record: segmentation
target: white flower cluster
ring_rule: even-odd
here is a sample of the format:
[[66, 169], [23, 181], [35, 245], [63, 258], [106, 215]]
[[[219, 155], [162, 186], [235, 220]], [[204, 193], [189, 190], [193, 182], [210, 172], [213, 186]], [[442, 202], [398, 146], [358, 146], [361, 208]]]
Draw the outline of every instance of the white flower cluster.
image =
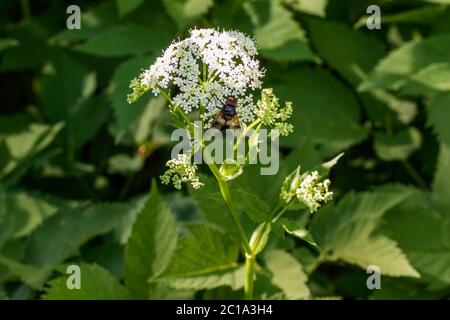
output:
[[181, 189], [182, 183], [190, 182], [193, 188], [197, 189], [203, 186], [204, 184], [200, 182], [198, 177], [196, 174], [197, 166], [190, 163], [190, 159], [187, 155], [179, 154], [177, 159], [171, 159], [165, 164], [170, 168], [160, 177], [163, 184], [168, 184], [172, 181], [176, 189]]
[[307, 207], [308, 207], [311, 213], [315, 212], [322, 204], [327, 202], [331, 200], [334, 194], [329, 190], [330, 183], [331, 183], [329, 179], [325, 179], [323, 182], [319, 182], [320, 178], [318, 171], [313, 171], [313, 172], [303, 177], [302, 181], [296, 191], [297, 199], [302, 203]]
[[173, 98], [173, 103], [182, 108], [187, 114], [201, 106], [205, 107], [204, 120], [211, 120], [225, 101], [228, 96], [234, 96], [238, 101], [238, 113], [242, 122], [247, 123], [253, 120], [255, 107], [252, 96], [249, 91], [261, 88], [264, 71], [260, 67], [259, 62], [256, 58], [257, 50], [253, 40], [238, 31], [219, 31], [215, 29], [195, 29], [190, 31], [190, 38], [172, 43], [155, 62], [136, 79], [132, 83], [133, 93], [127, 98], [131, 102], [150, 89], [156, 96], [163, 89], [167, 90], [170, 85], [174, 85], [176, 94]]
[[261, 99], [258, 101], [256, 110], [255, 111], [256, 116], [260, 119], [262, 123], [276, 130], [271, 130], [271, 135], [274, 139], [278, 135], [286, 136], [293, 131], [293, 125], [285, 122], [292, 114], [293, 110], [291, 102], [286, 102], [284, 107], [281, 107], [279, 103], [279, 99], [276, 97], [271, 88], [262, 90]]

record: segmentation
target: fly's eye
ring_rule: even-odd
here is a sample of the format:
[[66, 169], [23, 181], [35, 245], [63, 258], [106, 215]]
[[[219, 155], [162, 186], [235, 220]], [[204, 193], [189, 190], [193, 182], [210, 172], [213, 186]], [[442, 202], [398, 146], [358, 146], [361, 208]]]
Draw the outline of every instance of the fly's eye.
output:
[[224, 111], [227, 112], [232, 112], [234, 111], [234, 107], [229, 105], [227, 105], [224, 107]]

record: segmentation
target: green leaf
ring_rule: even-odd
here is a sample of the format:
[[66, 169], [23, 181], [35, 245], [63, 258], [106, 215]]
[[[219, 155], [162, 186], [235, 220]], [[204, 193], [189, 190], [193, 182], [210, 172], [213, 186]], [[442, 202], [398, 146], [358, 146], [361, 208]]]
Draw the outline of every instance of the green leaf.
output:
[[189, 186], [189, 193], [200, 209], [206, 221], [219, 227], [231, 235], [235, 235], [235, 231], [233, 223], [227, 210], [225, 202], [222, 200], [220, 191], [213, 177], [200, 174], [200, 179], [205, 185], [200, 189], [195, 190]]
[[77, 46], [74, 49], [80, 52], [93, 55], [105, 57], [115, 57], [148, 52], [148, 51], [157, 52], [170, 42], [170, 37], [167, 31], [134, 25], [120, 25], [118, 26], [114, 26], [91, 37], [84, 43]]
[[80, 100], [82, 96], [83, 82], [87, 76], [87, 69], [81, 64], [62, 51], [58, 51], [55, 55], [51, 63], [44, 68], [44, 75], [42, 78], [42, 102], [49, 118], [54, 122], [68, 119], [71, 112], [74, 107]]
[[112, 157], [108, 160], [109, 166], [110, 171], [114, 173], [120, 173], [127, 176], [131, 175], [141, 170], [144, 164], [144, 160], [141, 156], [136, 156], [132, 157], [126, 154], [117, 154]]
[[81, 276], [81, 289], [68, 289], [67, 284], [67, 280], [70, 275], [65, 275], [52, 280], [48, 283], [49, 287], [43, 295], [43, 300], [122, 300], [130, 298], [129, 293], [119, 282], [119, 281], [106, 270], [95, 264], [83, 263], [79, 265]]
[[279, 61], [303, 61], [314, 60], [314, 55], [310, 49], [307, 42], [304, 31], [296, 20], [292, 16], [289, 10], [283, 7], [279, 0], [270, 1], [265, 0], [257, 2], [249, 2], [244, 5], [245, 10], [250, 17], [255, 27], [254, 33], [256, 42], [260, 49], [261, 54], [265, 57]]
[[[307, 20], [310, 32], [311, 40], [314, 46], [322, 58], [326, 60], [329, 65], [335, 69], [349, 81], [356, 86], [362, 79], [355, 73], [355, 66], [368, 73], [380, 58], [384, 55], [385, 47], [383, 43], [373, 34], [368, 34], [360, 32], [340, 23], [321, 19], [311, 18]], [[328, 36], [331, 34], [335, 35], [332, 37]]]
[[1, 52], [11, 47], [17, 46], [20, 43], [17, 40], [13, 39], [4, 38], [0, 38], [0, 52]]
[[[268, 203], [257, 195], [236, 187], [233, 187], [231, 192], [232, 192], [238, 210], [244, 214], [248, 215], [249, 218], [256, 223], [260, 223], [266, 220], [269, 215], [270, 208]], [[218, 193], [217, 197], [221, 197]]]
[[307, 281], [307, 277], [299, 261], [291, 255], [284, 251], [280, 250], [271, 250], [264, 255], [267, 268], [273, 273], [272, 283], [281, 289], [285, 295], [287, 299], [302, 299], [307, 298], [311, 295], [309, 289], [306, 283]]
[[449, 108], [450, 100], [450, 93], [446, 93], [438, 96], [434, 98], [430, 104], [429, 108], [427, 109], [428, 113], [428, 122], [432, 127], [433, 130], [437, 135], [442, 143], [447, 144], [445, 145], [450, 146], [450, 129], [449, 125], [450, 117], [450, 106]]
[[422, 139], [420, 131], [412, 127], [410, 127], [399, 132], [392, 136], [388, 135], [389, 134], [379, 132], [375, 134], [374, 148], [379, 158], [385, 161], [406, 160], [411, 154], [419, 149], [422, 143]]
[[[101, 2], [93, 4], [90, 4], [88, 8], [82, 8], [81, 21], [81, 29], [74, 29], [70, 30], [65, 28], [50, 39], [59, 45], [66, 46], [71, 43], [87, 39], [110, 27], [119, 23], [117, 14], [116, 5], [112, 0], [108, 2]], [[133, 2], [133, 0], [129, 0], [126, 2]]]
[[380, 220], [385, 212], [411, 195], [411, 189], [398, 186], [385, 186], [374, 191], [347, 195], [336, 205], [329, 205], [319, 212], [313, 221], [311, 231], [321, 250], [332, 260], [340, 259], [359, 266], [365, 269], [370, 265], [376, 265], [380, 267], [382, 274], [393, 276], [402, 276], [419, 277], [418, 273], [410, 264], [404, 254], [393, 240], [383, 235], [375, 233], [375, 229], [379, 226]]
[[328, 3], [328, 0], [317, 0], [313, 1], [303, 0], [283, 0], [283, 2], [289, 5], [295, 10], [309, 14], [318, 16], [323, 17], [325, 16], [325, 10]]
[[432, 64], [421, 69], [417, 73], [413, 74], [410, 78], [401, 89], [403, 94], [426, 94], [433, 93], [436, 91], [450, 91], [450, 63], [446, 62], [442, 63], [438, 63]]
[[9, 271], [17, 276], [26, 284], [35, 289], [41, 289], [45, 281], [51, 273], [51, 269], [47, 267], [39, 268], [35, 266], [23, 264], [8, 258], [0, 254], [0, 265], [3, 265], [7, 267]]
[[58, 201], [47, 199], [43, 196], [39, 197], [22, 192], [7, 192], [0, 187], [0, 216], [10, 215], [13, 228], [12, 238], [20, 238], [28, 235], [46, 219], [56, 213], [58, 209]]
[[317, 247], [317, 244], [314, 239], [311, 233], [302, 226], [298, 225], [297, 225], [291, 221], [286, 221], [286, 224], [283, 224], [283, 227], [286, 232], [291, 235], [302, 240], [307, 242], [309, 244], [314, 247]]
[[183, 29], [197, 20], [201, 16], [209, 11], [209, 10], [213, 5], [213, 0], [163, 0], [163, 3], [169, 16], [172, 17], [173, 21], [178, 25], [179, 29]]
[[14, 133], [18, 133], [26, 130], [34, 121], [34, 117], [30, 113], [26, 112], [16, 113], [10, 114], [0, 115], [0, 137], [8, 135]]
[[188, 233], [179, 239], [179, 245], [167, 269], [159, 276], [150, 280], [153, 282], [163, 283], [169, 286], [180, 289], [209, 289], [226, 285], [231, 286], [234, 290], [243, 286], [243, 278], [236, 276], [241, 273], [237, 262], [238, 252], [238, 245], [225, 235], [225, 233], [216, 227], [206, 224], [190, 224], [186, 226]]
[[359, 124], [360, 116], [360, 109], [356, 98], [351, 90], [340, 82], [329, 73], [319, 69], [303, 68], [294, 73], [290, 73], [284, 77], [285, 84], [274, 87], [282, 99], [292, 100], [294, 110], [291, 122], [298, 134], [289, 136], [284, 140], [292, 147], [307, 141], [314, 144], [321, 144], [328, 155], [334, 155], [346, 148], [365, 139], [367, 131]]
[[[77, 148], [82, 146], [93, 139], [101, 128], [106, 122], [111, 111], [110, 106], [105, 96], [101, 95], [99, 96], [94, 96], [86, 100], [75, 109], [67, 122], [68, 138], [70, 144]], [[83, 127], [83, 131], [79, 129]]]
[[436, 171], [434, 177], [432, 192], [432, 196], [435, 203], [444, 211], [449, 211], [450, 209], [450, 150], [450, 146], [445, 144], [441, 144], [440, 149], [437, 165]]
[[152, 56], [133, 58], [124, 62], [115, 70], [110, 84], [109, 93], [110, 98], [114, 111], [116, 134], [116, 140], [120, 140], [125, 137], [133, 141], [140, 142], [145, 140], [149, 134], [150, 129], [157, 118], [163, 110], [165, 103], [162, 98], [153, 98], [149, 95], [141, 97], [139, 100], [130, 105], [125, 98], [130, 91], [129, 86], [132, 79], [137, 76], [142, 69], [150, 65], [154, 60], [153, 54]]
[[12, 28], [8, 33], [8, 37], [14, 39], [17, 45], [11, 46], [11, 40], [7, 40], [7, 42], [3, 45], [10, 46], [2, 52], [2, 57], [0, 65], [0, 71], [5, 72], [23, 70], [29, 68], [35, 68], [40, 66], [46, 62], [51, 54], [51, 50], [47, 43], [44, 35], [45, 33], [43, 26], [32, 20], [30, 23], [16, 24]]
[[[382, 23], [385, 24], [414, 23], [423, 23], [428, 24], [434, 21], [435, 18], [440, 15], [445, 11], [446, 7], [444, 6], [435, 6], [431, 5], [418, 8], [414, 8], [410, 10], [405, 10], [398, 13], [390, 14], [382, 14]], [[363, 16], [365, 17], [361, 17], [355, 25], [356, 28], [365, 27], [367, 20], [367, 16]]]
[[144, 299], [148, 298], [150, 288], [147, 279], [158, 276], [167, 266], [176, 248], [177, 240], [179, 231], [174, 218], [170, 210], [160, 196], [157, 189], [156, 183], [153, 180], [151, 192], [144, 206], [134, 222], [132, 232], [125, 249], [125, 283], [130, 290], [137, 298]]
[[249, 246], [253, 255], [255, 256], [259, 254], [266, 246], [268, 242], [270, 233], [271, 231], [271, 225], [269, 224], [261, 223], [255, 230], [250, 238], [249, 242]]
[[406, 44], [390, 53], [378, 63], [371, 75], [371, 81], [378, 86], [389, 89], [398, 89], [408, 81], [410, 77], [423, 68], [435, 63], [446, 63], [450, 61], [450, 35], [447, 34], [430, 37], [420, 42], [413, 42]]
[[234, 179], [240, 176], [243, 172], [243, 165], [239, 164], [233, 159], [226, 159], [219, 169], [220, 172], [227, 182]]
[[145, 0], [116, 0], [117, 5], [119, 13], [119, 16], [123, 17], [124, 16], [138, 8]]
[[37, 158], [40, 154], [52, 144], [56, 137], [63, 127], [63, 123], [57, 123], [56, 125], [50, 126], [39, 124], [31, 124], [27, 130], [9, 135], [4, 137], [4, 142], [10, 154], [10, 160], [0, 173], [0, 180], [3, 179], [9, 175], [16, 173], [16, 178], [25, 172], [30, 167], [35, 164], [31, 161]]
[[450, 284], [450, 270], [448, 266], [450, 263], [450, 221], [448, 213], [448, 209], [443, 213], [437, 212], [430, 204], [426, 194], [417, 191], [399, 205], [389, 211], [385, 218], [387, 222], [385, 228], [389, 234], [395, 239], [407, 255], [411, 263], [423, 276], [425, 281], [429, 281], [433, 282], [438, 281]]
[[[49, 266], [57, 264], [77, 252], [78, 248], [87, 241], [97, 235], [103, 234], [113, 229], [123, 217], [127, 214], [129, 207], [124, 204], [100, 204], [85, 208], [80, 207], [70, 208], [64, 208], [41, 224], [29, 238], [26, 253], [27, 261], [33, 265], [42, 266]], [[70, 238], [70, 241], [65, 240]]]

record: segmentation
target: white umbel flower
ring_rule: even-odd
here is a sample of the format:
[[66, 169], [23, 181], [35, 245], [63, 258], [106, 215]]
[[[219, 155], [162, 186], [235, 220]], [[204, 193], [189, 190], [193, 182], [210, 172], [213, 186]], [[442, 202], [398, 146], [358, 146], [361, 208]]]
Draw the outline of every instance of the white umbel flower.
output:
[[190, 159], [187, 155], [179, 154], [177, 159], [171, 159], [165, 164], [170, 168], [160, 177], [163, 184], [168, 184], [172, 181], [176, 189], [181, 189], [182, 183], [186, 183], [190, 182], [193, 188], [197, 189], [205, 185], [199, 181], [199, 178], [196, 174], [197, 166], [190, 163]]
[[296, 194], [299, 201], [309, 208], [310, 212], [312, 213], [318, 210], [321, 205], [331, 200], [334, 194], [329, 190], [330, 183], [331, 183], [329, 179], [325, 179], [323, 182], [319, 182], [320, 178], [318, 171], [313, 171], [313, 172], [305, 176], [302, 180], [299, 186], [296, 191]]
[[252, 39], [239, 32], [233, 31], [219, 31], [215, 29], [195, 29], [190, 31], [190, 37], [180, 41], [172, 43], [155, 62], [136, 79], [132, 83], [133, 92], [128, 98], [130, 102], [134, 101], [146, 91], [151, 90], [157, 96], [161, 90], [167, 90], [172, 85], [176, 87], [176, 94], [172, 99], [174, 104], [182, 108], [188, 114], [202, 105], [205, 109], [203, 117], [208, 126], [213, 118], [228, 96], [234, 96], [238, 101], [238, 113], [242, 122], [248, 123], [254, 119], [254, 113], [255, 105], [250, 91], [261, 88], [264, 72], [256, 58], [257, 49]]

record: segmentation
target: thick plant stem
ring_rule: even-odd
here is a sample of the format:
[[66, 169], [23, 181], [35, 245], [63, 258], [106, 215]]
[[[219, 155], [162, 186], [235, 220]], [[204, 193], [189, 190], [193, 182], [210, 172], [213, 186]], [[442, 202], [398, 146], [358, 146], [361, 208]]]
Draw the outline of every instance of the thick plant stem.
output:
[[[246, 254], [251, 254], [251, 250], [249, 244], [249, 242], [240, 222], [238, 214], [236, 209], [233, 204], [231, 196], [227, 183], [219, 171], [216, 165], [210, 161], [206, 161], [210, 163], [208, 165], [215, 177], [218, 182], [221, 193], [224, 200], [235, 224], [238, 234], [240, 238], [241, 244]], [[207, 155], [204, 156], [208, 157]]]
[[[245, 266], [245, 278], [244, 287], [245, 299], [249, 300], [253, 299], [253, 293], [254, 279], [255, 271], [256, 257], [258, 253], [256, 251], [256, 254], [246, 255]], [[266, 229], [270, 227], [270, 225], [276, 222], [281, 216], [289, 207], [293, 203], [291, 201], [284, 206], [278, 205], [272, 213], [264, 224], [263, 229], [259, 234], [251, 248], [258, 248], [259, 244], [262, 239], [262, 235], [265, 233]]]
[[244, 286], [245, 300], [249, 300], [253, 299], [253, 294], [254, 280], [256, 257], [252, 255], [246, 255], [245, 266], [245, 279]]

